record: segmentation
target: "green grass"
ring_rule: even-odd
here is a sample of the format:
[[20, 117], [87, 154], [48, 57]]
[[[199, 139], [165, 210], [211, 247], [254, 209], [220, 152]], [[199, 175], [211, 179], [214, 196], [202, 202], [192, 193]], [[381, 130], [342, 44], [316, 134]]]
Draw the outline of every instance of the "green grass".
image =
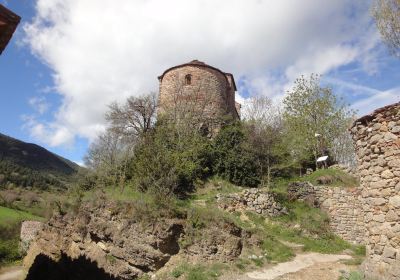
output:
[[240, 192], [244, 189], [217, 177], [211, 178], [201, 186], [198, 187], [196, 192], [188, 199], [192, 201], [197, 200], [204, 200], [208, 204], [212, 204], [215, 202], [216, 198], [215, 198], [217, 194], [227, 194]]
[[276, 178], [273, 182], [273, 186], [270, 190], [280, 195], [287, 195], [287, 188], [289, 183], [297, 181], [309, 181], [314, 185], [318, 185], [317, 179], [322, 176], [329, 176], [333, 178], [333, 182], [328, 186], [335, 187], [345, 187], [347, 188], [356, 187], [359, 185], [359, 181], [354, 177], [340, 170], [334, 169], [319, 169], [312, 173], [301, 177], [294, 177], [289, 179], [283, 178]]
[[341, 276], [340, 275], [339, 280], [360, 280], [364, 279], [361, 273], [357, 271], [351, 271], [348, 276], [348, 277]]
[[[332, 233], [329, 228], [329, 221], [325, 213], [315, 208], [310, 207], [301, 202], [292, 202], [287, 205], [290, 211], [289, 215], [267, 220], [261, 216], [251, 212], [247, 212], [246, 214], [256, 227], [257, 234], [263, 236], [263, 248], [266, 252], [268, 261], [273, 261], [280, 262], [289, 260], [293, 255], [293, 251], [283, 244], [278, 241], [281, 240], [304, 245], [303, 250], [324, 253], [339, 253], [346, 249], [352, 250], [355, 256], [360, 256], [365, 255], [365, 247], [361, 246], [355, 246], [345, 241]], [[294, 225], [298, 225], [296, 229]]]
[[0, 226], [6, 226], [12, 223], [17, 223], [26, 220], [33, 220], [42, 221], [45, 219], [43, 218], [24, 211], [12, 209], [1, 206], [0, 207]]
[[217, 263], [210, 265], [202, 265], [198, 264], [196, 265], [185, 263], [183, 263], [174, 268], [174, 269], [171, 273], [171, 277], [178, 278], [183, 276], [185, 280], [207, 280], [218, 279], [218, 277], [222, 275], [223, 271], [229, 267], [223, 264]]
[[20, 260], [21, 256], [19, 249], [19, 239], [20, 225], [22, 221], [27, 220], [34, 220], [43, 221], [44, 218], [37, 216], [31, 214], [27, 212], [8, 208], [0, 206], [0, 265], [11, 263]]
[[343, 171], [335, 169], [319, 169], [312, 173], [303, 177], [302, 176], [303, 181], [310, 181], [312, 184], [317, 185], [317, 179], [322, 176], [331, 176], [333, 179], [332, 185], [331, 183], [330, 186], [337, 187], [357, 187], [359, 184], [358, 180], [354, 177]]

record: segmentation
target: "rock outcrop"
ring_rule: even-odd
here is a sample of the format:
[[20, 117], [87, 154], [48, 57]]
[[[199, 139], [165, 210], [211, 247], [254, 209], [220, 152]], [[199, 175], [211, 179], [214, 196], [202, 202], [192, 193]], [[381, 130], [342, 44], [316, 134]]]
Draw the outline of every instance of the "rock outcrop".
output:
[[222, 262], [227, 262], [232, 261], [239, 257], [243, 249], [244, 243], [247, 238], [247, 233], [233, 223], [225, 222], [221, 224], [214, 224], [202, 230], [200, 236], [195, 237], [191, 244], [182, 250], [186, 259], [187, 259], [191, 262], [217, 261]]
[[[132, 210], [133, 204], [126, 202], [105, 202], [100, 201], [93, 203], [87, 203], [81, 206], [76, 212], [63, 215], [55, 215], [43, 228], [32, 243], [24, 260], [28, 280], [47, 279], [79, 280], [84, 279], [135, 279], [145, 273], [155, 272], [166, 264], [173, 255], [180, 254], [182, 258], [195, 262], [213, 261], [226, 262], [234, 260], [241, 254], [245, 239], [249, 237], [242, 229], [231, 223], [222, 219], [216, 224], [211, 222], [195, 232], [188, 232], [190, 227], [188, 221], [183, 214], [179, 214], [179, 218], [170, 218], [166, 217], [152, 218], [143, 215], [139, 218]], [[67, 271], [74, 271], [67, 276], [63, 275]]]
[[24, 266], [28, 269], [32, 267], [38, 268], [34, 264], [37, 259], [45, 256], [55, 262], [59, 262], [67, 257], [73, 261], [83, 257], [90, 261], [95, 262], [98, 268], [119, 279], [133, 279], [146, 272], [154, 271], [160, 268], [169, 260], [171, 256], [178, 253], [180, 248], [178, 242], [179, 237], [183, 234], [184, 225], [182, 220], [164, 218], [156, 222], [138, 223], [131, 219], [127, 213], [114, 211], [118, 206], [113, 203], [105, 203], [93, 208], [89, 205], [83, 206], [77, 214], [58, 215], [53, 217], [44, 227], [30, 247], [24, 261]]
[[217, 194], [217, 203], [218, 207], [224, 210], [231, 212], [242, 210], [253, 211], [256, 213], [271, 217], [273, 217], [288, 213], [287, 209], [275, 200], [274, 194], [258, 189], [246, 189], [240, 193], [228, 194]]

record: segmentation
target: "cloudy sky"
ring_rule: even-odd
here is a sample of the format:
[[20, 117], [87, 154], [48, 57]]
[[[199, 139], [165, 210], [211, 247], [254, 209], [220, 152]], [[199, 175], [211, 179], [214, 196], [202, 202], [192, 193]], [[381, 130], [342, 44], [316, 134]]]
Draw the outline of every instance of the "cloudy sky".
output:
[[89, 144], [104, 127], [104, 113], [111, 101], [121, 101], [131, 95], [137, 95], [158, 89], [157, 77], [167, 68], [195, 59], [199, 59], [224, 71], [233, 73], [239, 87], [238, 94], [240, 99], [253, 95], [266, 95], [278, 101], [292, 85], [295, 78], [302, 74], [318, 73], [323, 75], [323, 83], [330, 86], [362, 115], [374, 109], [400, 100], [400, 59], [390, 56], [382, 43], [369, 13], [369, 0], [343, 0], [328, 1], [312, 0], [124, 0], [0, 0], [1, 3], [23, 17], [13, 40], [0, 58], [0, 132], [30, 142], [34, 142], [75, 161], [80, 162]]

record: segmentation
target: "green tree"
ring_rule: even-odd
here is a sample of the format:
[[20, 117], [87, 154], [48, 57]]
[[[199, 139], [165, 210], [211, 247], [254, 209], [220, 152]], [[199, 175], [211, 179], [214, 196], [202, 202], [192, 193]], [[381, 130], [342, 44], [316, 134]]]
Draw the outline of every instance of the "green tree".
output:
[[187, 131], [181, 131], [172, 123], [162, 123], [160, 122], [152, 132], [143, 137], [141, 141], [135, 148], [129, 171], [133, 181], [138, 188], [143, 191], [152, 190], [158, 193], [162, 193], [166, 195], [184, 195], [193, 189], [195, 180], [203, 178], [209, 173], [209, 154], [210, 141], [195, 130]]
[[311, 157], [316, 161], [319, 156], [324, 155], [332, 148], [335, 139], [347, 129], [349, 119], [354, 115], [354, 111], [348, 108], [346, 104], [334, 94], [330, 87], [320, 87], [320, 75], [313, 74], [308, 78], [302, 76], [295, 81], [293, 89], [287, 92], [287, 95], [284, 100], [284, 119], [287, 130], [288, 142], [293, 157], [299, 162], [304, 162]]
[[261, 186], [270, 186], [273, 170], [283, 159], [282, 157], [285, 153], [281, 145], [284, 129], [283, 125], [281, 108], [275, 104], [266, 96], [256, 96], [249, 99], [244, 110], [244, 126], [246, 134], [248, 149], [251, 149], [254, 156], [255, 163], [257, 164], [261, 177]]
[[400, 0], [374, 0], [371, 9], [374, 18], [376, 22], [377, 27], [384, 41], [393, 55], [400, 57]]
[[248, 139], [241, 123], [237, 122], [224, 127], [213, 140], [213, 148], [212, 159], [213, 173], [220, 176], [233, 183], [239, 185], [251, 187], [255, 187], [260, 184], [261, 171], [258, 165], [257, 166], [255, 151], [253, 146], [249, 145]]

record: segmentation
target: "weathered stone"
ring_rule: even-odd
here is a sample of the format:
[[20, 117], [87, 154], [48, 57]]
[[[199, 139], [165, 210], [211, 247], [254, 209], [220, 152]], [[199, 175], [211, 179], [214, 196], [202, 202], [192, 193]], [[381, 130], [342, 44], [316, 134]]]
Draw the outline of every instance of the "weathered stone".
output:
[[33, 221], [23, 221], [21, 225], [20, 237], [21, 245], [21, 250], [24, 255], [29, 248], [30, 244], [41, 230], [42, 230], [43, 226], [43, 222]]
[[399, 216], [397, 215], [395, 211], [391, 210], [386, 214], [386, 221], [390, 222], [397, 221], [399, 220]]
[[218, 207], [229, 212], [233, 212], [243, 210], [249, 210], [266, 216], [271, 217], [287, 214], [287, 209], [279, 203], [275, 201], [274, 194], [256, 189], [245, 189], [242, 193], [228, 194], [220, 194], [216, 195]]
[[379, 143], [377, 142], [383, 138], [382, 135], [378, 134], [375, 135], [371, 137], [370, 142], [372, 144], [374, 144]]
[[383, 205], [387, 203], [387, 200], [383, 198], [371, 198], [371, 203], [374, 205], [379, 206]]
[[394, 177], [394, 174], [389, 170], [385, 170], [381, 173], [381, 177], [385, 179], [390, 179]]
[[370, 188], [375, 189], [381, 189], [386, 187], [387, 183], [385, 180], [379, 180], [381, 181], [371, 182], [370, 184]]
[[391, 128], [391, 132], [395, 134], [400, 132], [400, 126], [393, 126], [395, 127]]
[[396, 196], [390, 197], [389, 200], [389, 205], [390, 205], [396, 208], [400, 208], [400, 196], [398, 195]]
[[383, 214], [378, 214], [380, 215], [375, 215], [373, 216], [373, 220], [377, 222], [384, 222], [385, 220], [385, 215]]
[[389, 141], [394, 141], [398, 139], [397, 135], [394, 134], [390, 132], [386, 132], [385, 134], [384, 132], [384, 140], [388, 142]]
[[387, 258], [391, 258], [394, 259], [396, 255], [396, 250], [393, 248], [388, 246], [387, 245], [383, 251], [383, 257]]
[[[371, 114], [355, 122], [351, 130], [354, 142], [357, 146], [361, 143], [366, 146], [357, 149], [358, 172], [361, 176], [360, 180], [362, 191], [361, 201], [366, 231], [366, 238], [367, 256], [362, 268], [367, 279], [391, 280], [400, 279], [400, 210], [400, 143], [399, 139], [400, 127], [400, 102], [377, 110]], [[366, 156], [365, 148], [369, 148], [372, 152]], [[364, 131], [370, 131], [366, 135]]]

